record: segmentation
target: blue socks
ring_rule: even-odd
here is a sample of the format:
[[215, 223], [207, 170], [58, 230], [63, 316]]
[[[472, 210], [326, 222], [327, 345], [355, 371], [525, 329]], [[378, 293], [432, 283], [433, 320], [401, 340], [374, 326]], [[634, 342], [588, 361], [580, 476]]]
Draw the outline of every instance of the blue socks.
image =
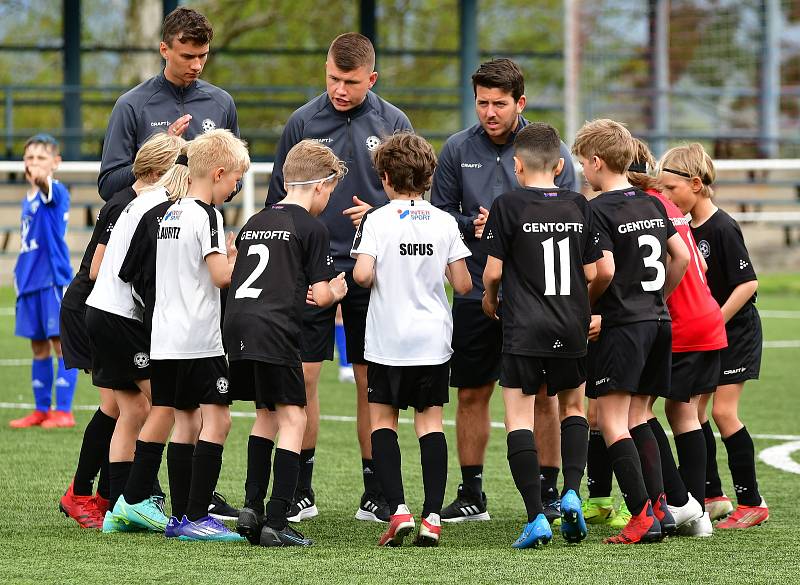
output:
[[66, 368], [63, 358], [59, 358], [58, 363], [58, 370], [56, 382], [56, 409], [60, 411], [69, 412], [71, 411], [74, 394], [78, 376], [78, 369], [74, 368], [70, 369]]
[[335, 324], [335, 341], [338, 354], [340, 367], [345, 367], [350, 365], [347, 358], [346, 351], [346, 342], [345, 329], [343, 324]]
[[39, 359], [33, 359], [32, 366], [32, 387], [37, 411], [48, 412], [50, 409], [54, 374], [52, 357], [48, 356], [47, 358]]

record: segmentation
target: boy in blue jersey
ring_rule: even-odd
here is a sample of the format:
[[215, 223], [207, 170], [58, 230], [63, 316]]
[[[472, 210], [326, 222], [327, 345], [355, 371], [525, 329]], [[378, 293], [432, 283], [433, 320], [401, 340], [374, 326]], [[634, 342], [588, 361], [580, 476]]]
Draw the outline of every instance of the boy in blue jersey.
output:
[[[38, 134], [27, 140], [24, 150], [25, 175], [30, 187], [22, 202], [21, 231], [21, 247], [14, 274], [15, 287], [17, 294], [15, 335], [30, 338], [33, 352], [32, 385], [35, 401], [35, 410], [27, 416], [10, 422], [12, 428], [40, 426], [48, 428], [75, 426], [71, 408], [77, 377], [77, 369], [66, 369], [61, 352], [59, 322], [60, 305], [64, 290], [73, 277], [65, 236], [70, 200], [68, 189], [52, 177], [60, 161], [58, 143], [50, 135]], [[56, 377], [56, 409], [51, 412], [51, 395], [54, 378], [51, 345], [58, 358], [58, 371]]]

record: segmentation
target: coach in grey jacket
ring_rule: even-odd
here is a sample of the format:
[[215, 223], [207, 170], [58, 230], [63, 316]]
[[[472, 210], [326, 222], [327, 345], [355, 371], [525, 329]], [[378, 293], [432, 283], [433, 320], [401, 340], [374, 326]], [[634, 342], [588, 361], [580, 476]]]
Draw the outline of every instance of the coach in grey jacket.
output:
[[[282, 169], [288, 151], [302, 139], [312, 139], [330, 147], [347, 165], [348, 173], [340, 180], [320, 218], [329, 230], [332, 259], [336, 270], [346, 272], [348, 292], [341, 303], [347, 346], [347, 358], [353, 365], [357, 390], [357, 427], [362, 456], [364, 490], [356, 519], [389, 521], [388, 504], [382, 496], [372, 464], [370, 423], [367, 396], [367, 369], [363, 354], [366, 316], [370, 292], [354, 283], [352, 276], [354, 262], [350, 254], [357, 226], [367, 209], [388, 202], [379, 177], [373, 167], [371, 153], [380, 143], [381, 139], [399, 130], [411, 130], [411, 124], [403, 112], [370, 91], [377, 79], [374, 48], [368, 38], [356, 33], [346, 33], [334, 39], [329, 50], [325, 67], [327, 91], [295, 111], [287, 122], [277, 148], [267, 199], [267, 205], [277, 203], [286, 195]], [[316, 515], [311, 479], [319, 421], [318, 382], [323, 360], [333, 360], [333, 335], [336, 306], [324, 309], [307, 306], [303, 316], [302, 356], [307, 398], [307, 424], [301, 452], [301, 471], [290, 518], [298, 520]]]
[[[484, 316], [481, 307], [481, 297], [484, 290], [482, 277], [487, 257], [480, 243], [491, 205], [498, 196], [518, 186], [514, 171], [513, 144], [516, 133], [528, 123], [522, 115], [526, 102], [523, 73], [510, 59], [497, 59], [482, 64], [472, 77], [479, 123], [450, 137], [442, 149], [432, 183], [431, 203], [454, 217], [472, 254], [466, 261], [474, 284], [468, 295], [455, 295], [453, 306], [453, 331], [450, 385], [458, 388], [458, 408], [456, 412], [456, 428], [462, 481], [455, 501], [442, 510], [443, 521], [488, 520], [486, 497], [482, 490], [483, 461], [489, 436], [489, 401], [500, 372], [502, 336], [499, 322]], [[543, 476], [543, 503], [552, 503], [558, 494], [550, 491], [557, 477], [560, 455], [556, 401], [537, 396], [536, 438]], [[564, 170], [555, 178], [558, 186], [576, 190], [578, 186], [568, 147], [561, 143]]]
[[104, 141], [98, 186], [101, 197], [106, 201], [115, 193], [134, 183], [132, 167], [136, 153], [149, 136], [160, 131], [182, 136], [188, 140], [214, 128], [226, 128], [239, 136], [236, 107], [232, 98], [227, 92], [198, 78], [207, 60], [213, 31], [207, 19], [196, 11], [181, 7], [173, 11], [165, 18], [159, 51], [166, 62], [164, 71], [127, 92], [118, 99], [111, 113]]

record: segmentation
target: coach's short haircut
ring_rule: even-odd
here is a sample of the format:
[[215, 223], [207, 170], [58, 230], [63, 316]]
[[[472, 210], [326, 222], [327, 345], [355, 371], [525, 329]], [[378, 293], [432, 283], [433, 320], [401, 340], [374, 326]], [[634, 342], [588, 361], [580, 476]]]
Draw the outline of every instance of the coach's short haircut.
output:
[[187, 151], [189, 172], [192, 177], [206, 177], [216, 168], [224, 168], [226, 172], [244, 172], [250, 167], [250, 159], [246, 143], [234, 135], [227, 129], [216, 129], [200, 135], [188, 143]]
[[150, 136], [140, 148], [135, 157], [132, 172], [137, 180], [155, 177], [156, 181], [174, 165], [177, 157], [185, 146], [186, 142], [183, 138], [163, 132], [159, 132]]
[[341, 179], [347, 172], [347, 168], [344, 162], [337, 157], [330, 148], [314, 140], [306, 139], [293, 146], [287, 154], [283, 167], [284, 182], [299, 182], [321, 180], [333, 175], [336, 180]]
[[39, 133], [27, 139], [24, 145], [23, 153], [32, 145], [39, 145], [43, 146], [54, 156], [59, 156], [60, 152], [59, 142], [52, 135], [45, 133]]
[[636, 146], [636, 155], [633, 163], [629, 168], [627, 175], [628, 180], [632, 186], [642, 190], [659, 190], [658, 180], [650, 173], [655, 172], [656, 162], [654, 157], [647, 144], [643, 141], [634, 137], [634, 142]]
[[524, 77], [522, 72], [518, 65], [512, 60], [505, 58], [500, 58], [488, 61], [481, 64], [476, 72], [472, 75], [472, 79], [474, 94], [477, 95], [477, 86], [488, 88], [498, 88], [512, 95], [513, 98], [516, 102], [524, 93]]
[[625, 174], [635, 158], [636, 152], [636, 145], [632, 135], [623, 124], [609, 119], [597, 119], [590, 122], [586, 122], [577, 134], [571, 151], [576, 155], [587, 159], [596, 156], [604, 161], [609, 170], [614, 173]]
[[544, 123], [530, 123], [518, 132], [514, 141], [515, 155], [521, 159], [527, 170], [535, 172], [550, 172], [555, 170], [561, 157], [560, 149], [561, 141], [558, 131], [551, 125]]
[[664, 154], [659, 163], [659, 172], [668, 172], [688, 180], [698, 177], [703, 185], [702, 193], [705, 197], [712, 198], [714, 194], [712, 187], [716, 177], [716, 173], [713, 161], [700, 143], [691, 143], [670, 149]]
[[162, 41], [171, 47], [173, 39], [177, 38], [180, 42], [190, 42], [199, 46], [210, 44], [213, 37], [213, 29], [208, 19], [202, 14], [192, 9], [184, 7], [178, 7], [165, 17], [162, 27]]
[[407, 131], [403, 131], [394, 134], [383, 141], [376, 149], [373, 154], [373, 163], [381, 179], [387, 173], [389, 183], [396, 193], [411, 195], [423, 194], [430, 188], [434, 171], [436, 166], [436, 157], [432, 146], [422, 137]]
[[352, 71], [361, 67], [366, 67], [372, 72], [375, 65], [375, 51], [372, 42], [366, 37], [358, 33], [350, 32], [337, 36], [332, 42], [328, 52], [328, 56], [339, 70], [346, 72]]

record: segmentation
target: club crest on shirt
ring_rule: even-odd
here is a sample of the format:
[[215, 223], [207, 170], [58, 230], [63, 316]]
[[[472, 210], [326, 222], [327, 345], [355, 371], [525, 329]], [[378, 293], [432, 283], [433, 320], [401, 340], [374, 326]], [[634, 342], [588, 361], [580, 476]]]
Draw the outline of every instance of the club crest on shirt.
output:
[[709, 258], [710, 254], [710, 244], [705, 240], [700, 240], [697, 244], [698, 249], [704, 258]]
[[202, 121], [202, 128], [204, 133], [206, 133], [216, 129], [216, 123], [212, 120], [208, 118], [207, 118]]
[[366, 146], [369, 151], [374, 151], [380, 144], [380, 139], [376, 136], [372, 135], [367, 138], [365, 142]]
[[216, 386], [218, 393], [223, 394], [227, 394], [229, 390], [229, 381], [224, 377], [220, 377], [216, 382]]
[[139, 352], [134, 355], [133, 361], [136, 367], [140, 369], [144, 368], [149, 366], [150, 360], [149, 355], [144, 352]]

